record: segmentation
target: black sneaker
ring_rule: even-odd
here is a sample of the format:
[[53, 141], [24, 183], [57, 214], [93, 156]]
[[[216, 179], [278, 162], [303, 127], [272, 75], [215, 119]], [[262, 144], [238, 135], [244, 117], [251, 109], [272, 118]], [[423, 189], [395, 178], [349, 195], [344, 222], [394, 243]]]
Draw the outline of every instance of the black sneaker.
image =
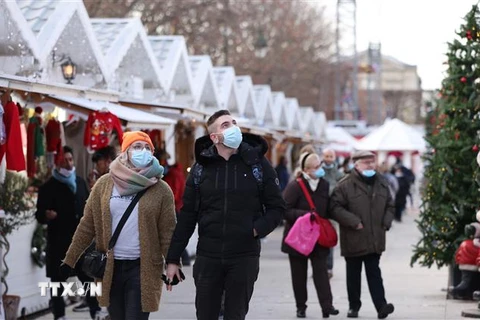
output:
[[388, 317], [388, 315], [394, 312], [394, 308], [393, 304], [389, 303], [387, 303], [382, 307], [378, 313], [378, 319], [384, 319]]
[[298, 309], [296, 313], [297, 318], [306, 318], [306, 310], [304, 309]]
[[73, 310], [75, 312], [87, 312], [89, 311], [89, 307], [86, 301], [87, 300], [83, 300], [79, 305], [74, 307]]

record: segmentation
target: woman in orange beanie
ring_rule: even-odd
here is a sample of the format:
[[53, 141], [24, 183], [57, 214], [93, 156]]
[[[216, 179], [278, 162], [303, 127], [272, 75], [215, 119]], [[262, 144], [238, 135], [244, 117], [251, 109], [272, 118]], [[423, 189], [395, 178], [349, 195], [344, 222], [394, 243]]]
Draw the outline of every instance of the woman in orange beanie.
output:
[[[102, 281], [102, 295], [98, 298], [101, 306], [107, 306], [111, 319], [148, 319], [150, 313], [158, 310], [162, 288], [163, 261], [169, 247], [172, 234], [176, 224], [174, 198], [171, 190], [165, 182], [161, 179], [164, 169], [153, 155], [154, 147], [148, 135], [139, 131], [124, 133], [121, 151], [123, 152], [110, 164], [110, 172], [102, 176], [94, 186], [86, 205], [84, 213], [65, 258], [63, 268], [67, 270], [75, 266], [79, 258], [94, 239], [97, 251], [108, 252], [107, 263]], [[124, 225], [112, 250], [107, 250], [110, 239], [121, 218], [136, 195], [144, 191], [139, 201], [134, 207]]]

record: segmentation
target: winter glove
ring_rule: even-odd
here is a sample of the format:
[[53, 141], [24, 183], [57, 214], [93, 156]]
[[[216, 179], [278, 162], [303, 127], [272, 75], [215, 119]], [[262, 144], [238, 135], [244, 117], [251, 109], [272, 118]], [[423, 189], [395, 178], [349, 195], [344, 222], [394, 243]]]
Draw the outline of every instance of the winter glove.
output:
[[72, 268], [68, 265], [64, 263], [62, 263], [59, 268], [59, 274], [61, 281], [65, 281], [74, 273], [74, 269]]

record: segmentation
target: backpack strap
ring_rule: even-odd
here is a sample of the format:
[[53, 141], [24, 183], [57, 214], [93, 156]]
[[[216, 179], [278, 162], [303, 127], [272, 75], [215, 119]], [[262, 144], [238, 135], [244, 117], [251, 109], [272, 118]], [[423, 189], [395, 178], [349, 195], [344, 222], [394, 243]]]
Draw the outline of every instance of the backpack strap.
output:
[[195, 203], [195, 211], [198, 212], [200, 208], [200, 188], [201, 178], [203, 171], [203, 167], [200, 163], [195, 163], [192, 169], [191, 173], [193, 177], [195, 192], [196, 190]]

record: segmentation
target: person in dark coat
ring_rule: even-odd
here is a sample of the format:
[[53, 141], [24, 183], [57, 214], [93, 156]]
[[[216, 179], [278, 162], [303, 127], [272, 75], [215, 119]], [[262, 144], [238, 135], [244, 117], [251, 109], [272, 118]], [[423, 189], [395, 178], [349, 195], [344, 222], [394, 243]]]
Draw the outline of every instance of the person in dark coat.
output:
[[338, 183], [332, 195], [330, 203], [330, 216], [340, 224], [340, 233], [341, 255], [345, 257], [347, 273], [347, 288], [349, 303], [348, 318], [357, 318], [361, 304], [361, 278], [362, 264], [365, 264], [366, 275], [369, 288], [379, 319], [384, 319], [394, 311], [394, 306], [386, 301], [381, 271], [379, 266], [381, 254], [385, 251], [386, 241], [386, 231], [390, 229], [394, 215], [394, 205], [390, 194], [388, 182], [381, 174], [377, 174], [375, 154], [367, 151], [357, 151], [352, 157], [355, 167], [353, 171]]
[[[264, 156], [268, 148], [267, 142], [259, 136], [248, 134], [242, 134], [234, 119], [227, 110], [220, 110], [213, 114], [207, 121], [209, 135], [198, 139], [195, 144], [196, 163], [192, 168], [193, 172], [198, 164], [203, 167], [200, 179], [200, 185], [196, 186], [192, 173], [188, 176], [181, 210], [166, 260], [168, 280], [181, 276], [179, 272], [180, 257], [194, 231], [198, 221], [198, 240], [196, 260], [193, 269], [193, 276], [196, 287], [196, 315], [199, 320], [218, 319], [221, 303], [222, 294], [225, 290], [225, 319], [245, 319], [259, 270], [260, 239], [274, 230], [284, 215], [285, 207], [275, 170]], [[252, 165], [261, 165], [263, 175], [261, 191], [252, 169]]]
[[[85, 204], [89, 194], [88, 188], [85, 180], [76, 175], [73, 158], [73, 151], [69, 146], [63, 147], [64, 156], [59, 167], [55, 168], [52, 173], [52, 177], [39, 188], [37, 204], [36, 218], [39, 223], [47, 224], [46, 270], [46, 276], [50, 278], [52, 282], [57, 282], [66, 280], [60, 269], [60, 266], [70, 244], [78, 224], [83, 214]], [[52, 297], [52, 303], [54, 318], [59, 319], [65, 316], [65, 304], [62, 296], [60, 296], [63, 291], [61, 287], [58, 292], [58, 297]], [[95, 297], [87, 297], [92, 319], [100, 308]], [[88, 277], [81, 270], [77, 270], [77, 275], [80, 281], [85, 282], [94, 281]]]
[[[318, 297], [322, 310], [323, 317], [327, 318], [331, 315], [336, 315], [340, 312], [334, 308], [332, 302], [332, 297], [327, 266], [327, 259], [330, 250], [317, 244], [311, 254], [307, 257], [299, 253], [285, 243], [285, 239], [298, 218], [310, 212], [310, 206], [298, 182], [294, 179], [287, 186], [284, 192], [284, 198], [286, 202], [287, 209], [285, 213], [285, 225], [281, 251], [289, 255], [291, 275], [296, 304], [298, 318], [306, 318], [307, 282], [308, 261], [310, 260], [312, 265], [314, 282]], [[312, 153], [307, 153], [301, 160], [301, 172], [297, 178], [302, 179], [308, 190], [320, 216], [324, 218], [328, 218], [329, 183], [324, 179], [325, 172], [321, 165], [320, 157], [316, 154]]]
[[[163, 178], [166, 183], [170, 186], [174, 195], [175, 203], [175, 210], [177, 215], [179, 214], [183, 204], [182, 200], [185, 189], [186, 178], [181, 164], [179, 163], [169, 166], [168, 163], [165, 163], [168, 169], [167, 172]], [[182, 264], [185, 266], [189, 266], [191, 263], [189, 254], [187, 250], [184, 250], [182, 254]]]
[[290, 178], [290, 174], [289, 174], [287, 166], [288, 162], [287, 158], [285, 156], [281, 156], [279, 163], [275, 169], [280, 183], [280, 188], [282, 192], [283, 192], [289, 182]]
[[405, 171], [399, 166], [396, 166], [394, 175], [398, 183], [398, 188], [396, 192], [395, 201], [395, 219], [398, 223], [402, 221], [402, 215], [406, 207], [407, 199], [410, 193], [410, 185], [409, 176], [405, 175]]

